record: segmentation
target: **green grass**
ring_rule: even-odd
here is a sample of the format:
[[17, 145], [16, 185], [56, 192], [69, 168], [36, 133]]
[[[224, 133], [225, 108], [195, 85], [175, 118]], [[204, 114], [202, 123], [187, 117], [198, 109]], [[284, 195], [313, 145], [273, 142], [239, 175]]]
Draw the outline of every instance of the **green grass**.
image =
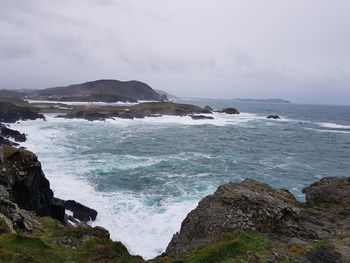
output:
[[67, 262], [74, 263], [97, 262], [134, 263], [144, 262], [142, 258], [129, 255], [126, 249], [121, 243], [111, 241], [103, 231], [89, 227], [84, 227], [68, 228], [60, 226], [52, 219], [44, 217], [41, 221], [43, 229], [35, 231], [32, 235], [14, 234], [8, 234], [0, 236], [0, 262], [35, 262], [42, 263], [51, 262], [56, 263]]
[[325, 247], [328, 243], [329, 241], [326, 239], [322, 239], [317, 241], [312, 245], [316, 248], [320, 248]]
[[154, 263], [163, 263], [167, 262], [172, 263], [219, 263], [245, 263], [250, 256], [246, 253], [251, 252], [263, 255], [266, 251], [266, 239], [262, 236], [255, 233], [240, 230], [233, 233], [224, 234], [221, 239], [217, 242], [210, 244], [209, 245], [184, 254], [179, 256], [171, 255], [160, 257], [152, 261]]

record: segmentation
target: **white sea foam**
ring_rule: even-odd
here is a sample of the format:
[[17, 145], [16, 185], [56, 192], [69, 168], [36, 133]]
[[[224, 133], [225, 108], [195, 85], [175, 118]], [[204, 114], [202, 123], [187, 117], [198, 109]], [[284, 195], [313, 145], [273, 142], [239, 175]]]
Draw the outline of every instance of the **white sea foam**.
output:
[[343, 125], [332, 123], [316, 123], [320, 126], [324, 128], [337, 129], [350, 129], [350, 125]]
[[[107, 125], [107, 128], [120, 128], [143, 124], [144, 125], [214, 125], [218, 126], [233, 125], [239, 125], [243, 126], [250, 122], [265, 120], [265, 117], [254, 114], [244, 113], [237, 115], [228, 115], [214, 112], [214, 120], [193, 120], [189, 117], [168, 116], [130, 120], [120, 119], [92, 122], [79, 119], [66, 119], [54, 118], [54, 114], [48, 114], [46, 123], [41, 120], [29, 121], [13, 124], [12, 127], [28, 134], [28, 140], [23, 145], [38, 155], [45, 173], [49, 180], [56, 196], [63, 199], [73, 199], [97, 210], [98, 216], [96, 221], [91, 225], [101, 225], [110, 231], [112, 239], [123, 242], [129, 249], [131, 253], [139, 254], [148, 259], [156, 256], [164, 251], [173, 234], [179, 230], [182, 221], [188, 213], [196, 206], [198, 200], [186, 197], [185, 191], [179, 200], [172, 198], [154, 196], [160, 200], [152, 204], [148, 204], [150, 196], [125, 190], [114, 190], [110, 192], [98, 191], [92, 183], [83, 175], [90, 173], [97, 167], [104, 172], [117, 164], [119, 169], [131, 169], [153, 165], [164, 160], [188, 160], [192, 158], [213, 158], [206, 154], [185, 152], [174, 155], [145, 157], [126, 155], [117, 157], [106, 154], [95, 156], [86, 155], [82, 158], [74, 155], [74, 149], [85, 146], [67, 144], [76, 131], [66, 124], [97, 125]], [[182, 174], [173, 174], [165, 173], [160, 175], [165, 178], [180, 177], [210, 177], [210, 173]], [[130, 134], [123, 134], [124, 138]]]
[[346, 134], [350, 134], [350, 131], [338, 130], [332, 129], [334, 130], [326, 129], [319, 129], [309, 128], [305, 128], [305, 129], [314, 131], [318, 132], [333, 133]]
[[[120, 241], [127, 246], [131, 253], [141, 255], [147, 259], [155, 257], [164, 251], [173, 234], [179, 230], [182, 221], [185, 217], [198, 203], [194, 200], [177, 200], [161, 197], [159, 201], [154, 204], [147, 204], [147, 200], [151, 197], [143, 194], [126, 191], [101, 192], [96, 190], [94, 186], [82, 175], [92, 169], [89, 161], [72, 156], [67, 146], [63, 143], [67, 135], [67, 130], [61, 129], [55, 129], [51, 122], [59, 123], [73, 121], [54, 118], [48, 115], [47, 122], [39, 120], [13, 124], [12, 127], [28, 134], [28, 140], [23, 145], [38, 155], [45, 173], [56, 196], [63, 199], [73, 199], [97, 210], [98, 214], [97, 220], [90, 224], [103, 226], [110, 231], [112, 240]], [[143, 159], [136, 156], [129, 156], [125, 158], [143, 162]], [[157, 161], [158, 156], [154, 160], [148, 159], [149, 164]], [[179, 158], [188, 158], [188, 156], [180, 154]], [[105, 163], [101, 163], [100, 167], [106, 167]], [[205, 174], [198, 174], [199, 177]]]
[[255, 114], [247, 113], [242, 113], [239, 115], [230, 115], [219, 113], [215, 113], [211, 114], [203, 114], [206, 116], [211, 116], [215, 119], [210, 119], [194, 120], [189, 116], [182, 116], [184, 117], [176, 116], [170, 116], [152, 117], [148, 117], [141, 119], [136, 119], [132, 120], [116, 118], [114, 119], [110, 119], [106, 120], [108, 123], [125, 126], [133, 124], [153, 124], [157, 125], [162, 124], [168, 124], [191, 125], [212, 125], [216, 126], [237, 125], [243, 125], [251, 121], [261, 120], [265, 118]]

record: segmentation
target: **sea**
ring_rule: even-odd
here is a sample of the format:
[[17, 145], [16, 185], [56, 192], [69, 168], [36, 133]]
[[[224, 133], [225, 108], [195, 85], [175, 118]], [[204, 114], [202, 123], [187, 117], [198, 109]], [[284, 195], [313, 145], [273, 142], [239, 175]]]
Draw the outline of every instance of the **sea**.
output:
[[[208, 105], [215, 109], [234, 107], [240, 111], [241, 115], [213, 114], [214, 120], [193, 120], [189, 117], [166, 116], [131, 120], [121, 119], [94, 121], [55, 118], [54, 114], [46, 114], [46, 120], [24, 121], [11, 125], [11, 127], [27, 134], [29, 139], [21, 145], [37, 154], [45, 174], [49, 180], [55, 196], [64, 199], [73, 199], [97, 210], [98, 214], [97, 220], [89, 223], [94, 226], [102, 226], [109, 230], [113, 240], [123, 242], [132, 254], [140, 255], [147, 259], [152, 258], [164, 252], [174, 233], [180, 230], [181, 222], [203, 197], [214, 193], [219, 185], [229, 182], [235, 182], [250, 178], [269, 184], [275, 187], [288, 189], [301, 201], [305, 199], [302, 189], [321, 178], [329, 176], [350, 176], [350, 106], [309, 105], [244, 101], [188, 99], [179, 102], [204, 106]], [[279, 114], [281, 120], [270, 120], [265, 117], [271, 114]]]

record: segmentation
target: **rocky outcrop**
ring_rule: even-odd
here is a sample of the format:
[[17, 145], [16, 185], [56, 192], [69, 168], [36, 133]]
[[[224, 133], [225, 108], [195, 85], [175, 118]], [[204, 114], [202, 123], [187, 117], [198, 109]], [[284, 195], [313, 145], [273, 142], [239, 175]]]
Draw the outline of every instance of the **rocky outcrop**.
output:
[[[50, 187], [49, 181], [46, 178], [41, 168], [41, 165], [35, 154], [23, 149], [18, 149], [10, 146], [2, 145], [0, 148], [1, 164], [0, 179], [0, 184], [4, 186], [9, 193], [10, 199], [21, 208], [30, 211], [35, 211], [40, 216], [44, 216], [51, 215], [51, 209], [53, 198], [53, 193]], [[62, 221], [65, 220], [62, 218], [56, 218]]]
[[204, 109], [212, 112], [214, 111], [213, 108], [207, 105], [207, 106], [204, 107]]
[[68, 112], [64, 115], [58, 115], [57, 118], [77, 118], [91, 120], [104, 120], [108, 118], [120, 118], [129, 119], [151, 117], [157, 117], [162, 115], [179, 116], [186, 116], [196, 114], [211, 114], [212, 112], [195, 105], [174, 103], [172, 102], [151, 102], [147, 103], [142, 103], [130, 106], [91, 106], [77, 110]]
[[190, 117], [194, 120], [198, 120], [209, 119], [213, 119], [215, 118], [211, 116], [199, 115], [190, 115]]
[[49, 182], [46, 178], [41, 168], [41, 165], [35, 154], [24, 149], [20, 149], [5, 145], [0, 145], [0, 199], [2, 195], [1, 189], [4, 189], [4, 193], [8, 193], [8, 197], [7, 199], [16, 204], [19, 208], [34, 212], [39, 216], [50, 216], [64, 223], [66, 223], [65, 207], [73, 212], [73, 217], [83, 222], [85, 222], [96, 219], [97, 213], [96, 211], [72, 200], [66, 201], [55, 198], [51, 189]]
[[335, 206], [344, 208], [348, 207], [350, 210], [350, 178], [330, 177], [326, 177], [317, 182], [314, 183], [307, 187], [303, 189], [303, 193], [305, 193], [307, 203], [318, 206], [325, 207], [331, 207]]
[[270, 115], [265, 118], [269, 119], [279, 119], [281, 118], [277, 115]]
[[82, 222], [94, 221], [96, 219], [97, 215], [97, 211], [81, 204], [73, 200], [66, 200], [68, 201], [64, 201], [64, 204], [65, 208], [73, 213], [73, 218], [77, 219]]
[[[299, 239], [298, 243], [307, 244], [304, 254], [298, 256], [298, 263], [303, 257], [304, 262], [332, 262], [330, 261], [315, 261], [311, 258], [331, 257], [335, 259], [344, 257], [340, 240], [347, 240], [350, 235], [347, 230], [350, 226], [350, 178], [326, 178], [304, 189], [306, 195], [307, 203], [302, 203], [296, 200], [291, 193], [284, 189], [275, 189], [268, 185], [247, 179], [239, 183], [230, 183], [220, 186], [216, 192], [200, 201], [196, 209], [190, 212], [182, 224], [180, 232], [175, 234], [167, 248], [166, 252], [170, 254], [185, 253], [192, 250], [215, 242], [224, 234], [238, 229], [242, 230], [255, 231], [266, 234], [276, 242], [283, 240], [283, 244], [291, 244]], [[315, 240], [329, 240], [327, 248], [317, 249], [309, 249]]]
[[236, 114], [240, 114], [240, 113], [237, 109], [233, 108], [225, 108], [222, 110], [218, 112], [223, 113], [224, 113], [232, 115]]
[[3, 137], [7, 138], [11, 138], [15, 140], [17, 142], [25, 142], [26, 140], [27, 139], [25, 134], [24, 133], [20, 133], [19, 131], [11, 129], [5, 126], [0, 124], [0, 135]]
[[108, 117], [106, 114], [94, 111], [73, 111], [75, 112], [71, 112], [64, 115], [57, 115], [56, 118], [63, 118], [72, 119], [76, 118], [81, 119], [85, 119], [90, 121], [99, 120], [104, 120], [108, 118]]
[[5, 144], [3, 145], [14, 146], [18, 146], [19, 144], [12, 141], [4, 138], [5, 137], [0, 136], [0, 145]]
[[20, 120], [30, 120], [41, 119], [45, 119], [44, 115], [43, 115], [39, 113], [29, 105], [24, 103], [24, 102], [20, 104], [16, 103], [6, 100], [0, 99], [0, 122], [12, 123], [16, 122]]

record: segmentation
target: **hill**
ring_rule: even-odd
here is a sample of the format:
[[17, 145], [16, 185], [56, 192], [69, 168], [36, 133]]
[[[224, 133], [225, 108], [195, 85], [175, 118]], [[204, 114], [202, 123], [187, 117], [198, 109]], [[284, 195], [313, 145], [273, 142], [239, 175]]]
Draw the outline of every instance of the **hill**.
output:
[[139, 100], [149, 100], [156, 101], [167, 100], [166, 96], [161, 96], [149, 86], [145, 83], [133, 80], [133, 81], [105, 80], [98, 80], [79, 84], [75, 84], [67, 86], [63, 86], [28, 92], [25, 97], [26, 99], [45, 100], [70, 101], [81, 101], [88, 102], [92, 101], [113, 102], [135, 102]]
[[155, 91], [161, 96], [165, 96], [163, 95], [167, 96], [168, 99], [180, 99], [180, 98], [174, 95], [169, 93], [162, 90], [155, 89]]

